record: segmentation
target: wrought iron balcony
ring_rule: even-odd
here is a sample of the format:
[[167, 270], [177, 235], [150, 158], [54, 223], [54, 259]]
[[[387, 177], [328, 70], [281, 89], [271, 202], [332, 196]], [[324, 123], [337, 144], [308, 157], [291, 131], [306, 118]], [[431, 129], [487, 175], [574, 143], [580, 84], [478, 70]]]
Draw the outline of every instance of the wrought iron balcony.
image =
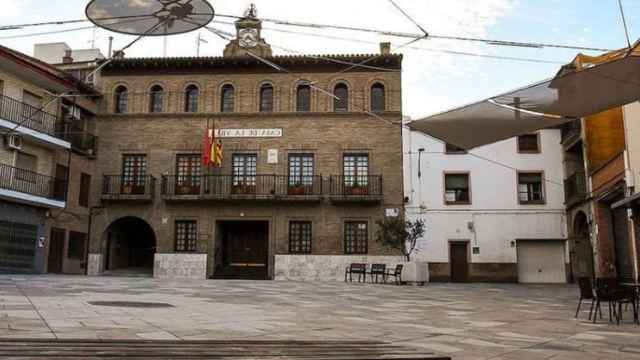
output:
[[92, 134], [74, 125], [70, 122], [66, 122], [63, 126], [63, 128], [60, 134], [62, 139], [71, 143], [72, 149], [85, 155], [91, 157], [95, 157], [97, 154], [97, 142], [98, 138]]
[[576, 204], [586, 199], [587, 193], [586, 176], [584, 171], [578, 171], [564, 181], [565, 195], [565, 203], [568, 207]]
[[382, 176], [331, 176], [329, 188], [331, 200], [335, 202], [377, 202], [382, 201], [383, 197]]
[[54, 137], [58, 137], [59, 121], [59, 116], [47, 112], [18, 100], [0, 94], [0, 119], [10, 122], [16, 125], [20, 124], [23, 127]]
[[[53, 177], [18, 168], [4, 164], [0, 164], [0, 188], [6, 190], [18, 193], [25, 194], [36, 197], [62, 202], [66, 201], [67, 182]], [[30, 202], [39, 200], [28, 197], [22, 200]]]
[[201, 176], [162, 176], [161, 194], [166, 200], [185, 201], [214, 200], [263, 200], [286, 201], [321, 201], [323, 193], [323, 185], [321, 176], [296, 177], [273, 175], [205, 175]]
[[140, 176], [108, 175], [104, 175], [103, 180], [102, 201], [153, 201], [155, 194], [155, 185], [156, 179], [152, 176]]

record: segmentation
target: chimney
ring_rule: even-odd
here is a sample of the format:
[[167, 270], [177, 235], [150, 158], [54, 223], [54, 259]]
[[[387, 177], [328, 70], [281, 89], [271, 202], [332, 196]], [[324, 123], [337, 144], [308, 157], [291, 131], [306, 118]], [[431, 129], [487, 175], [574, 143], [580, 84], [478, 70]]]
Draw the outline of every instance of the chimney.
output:
[[380, 43], [380, 51], [381, 55], [390, 55], [391, 53], [391, 43], [389, 42], [384, 42]]
[[65, 54], [62, 60], [63, 62], [63, 64], [69, 64], [73, 63], [72, 50], [67, 50], [66, 49]]

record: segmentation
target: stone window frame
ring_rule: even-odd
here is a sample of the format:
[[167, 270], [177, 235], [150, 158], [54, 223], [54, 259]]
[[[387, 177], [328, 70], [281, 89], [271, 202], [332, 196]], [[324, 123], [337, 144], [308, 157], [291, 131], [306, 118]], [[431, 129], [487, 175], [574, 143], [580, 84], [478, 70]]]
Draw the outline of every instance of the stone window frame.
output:
[[337, 110], [338, 102], [343, 99], [339, 100], [335, 98], [331, 101], [330, 106], [330, 111], [335, 112], [342, 113], [351, 111], [353, 107], [352, 104], [353, 99], [352, 88], [351, 84], [347, 81], [343, 79], [339, 79], [341, 80], [336, 80], [331, 82], [330, 91], [333, 95], [337, 97], [336, 91], [339, 86], [345, 86], [347, 93], [346, 105], [346, 109]]
[[[371, 112], [377, 113], [381, 113], [387, 111], [388, 107], [387, 103], [388, 95], [387, 86], [383, 83], [379, 81], [377, 81], [370, 85], [370, 86], [368, 90], [369, 92], [369, 107]], [[382, 109], [374, 109], [373, 96], [373, 91], [375, 86], [378, 86], [382, 88], [383, 96]]]
[[[369, 251], [369, 242], [371, 238], [371, 233], [370, 235], [371, 228], [369, 219], [343, 219], [343, 251], [345, 255], [367, 255]], [[359, 226], [363, 224], [367, 225], [366, 226], [366, 237], [365, 242], [364, 251], [358, 251], [358, 246], [356, 243], [355, 248], [356, 250], [352, 252], [348, 251], [347, 242], [347, 230], [348, 225], [355, 225]]]
[[384, 108], [384, 112], [392, 111], [391, 106], [390, 94], [391, 90], [388, 81], [380, 78], [373, 78], [367, 82], [366, 88], [364, 90], [366, 104], [365, 102], [365, 108], [372, 112], [377, 113], [377, 112], [373, 110], [371, 101], [373, 100], [371, 95], [373, 86], [379, 84], [383, 86], [385, 91], [385, 99]]
[[[316, 108], [316, 101], [313, 89], [310, 85], [314, 83], [310, 80], [305, 78], [301, 78], [296, 80], [293, 84], [290, 97], [291, 101], [291, 111], [297, 113], [301, 113], [314, 112]], [[309, 111], [298, 111], [297, 103], [298, 97], [298, 88], [302, 85], [306, 85], [310, 87], [309, 104]]]
[[[238, 112], [239, 108], [238, 100], [239, 98], [239, 94], [238, 87], [231, 81], [226, 80], [222, 82], [217, 88], [218, 89], [218, 93], [216, 97], [218, 102], [217, 107], [217, 111], [221, 113], [234, 113]], [[224, 89], [230, 86], [233, 90], [233, 107], [232, 111], [223, 111], [224, 101], [223, 102]]]
[[[200, 113], [202, 109], [203, 87], [199, 83], [195, 82], [188, 82], [183, 86], [181, 94], [181, 104], [182, 108], [179, 110], [184, 113]], [[197, 96], [196, 107], [195, 111], [189, 111], [189, 106], [187, 92], [191, 87], [195, 87], [198, 91]]]
[[[277, 90], [274, 81], [270, 80], [264, 80], [259, 83], [256, 89], [257, 111], [261, 113], [271, 113], [276, 112], [277, 107], [276, 102], [277, 104], [277, 99], [276, 94]], [[262, 111], [262, 91], [265, 86], [271, 86], [272, 92], [271, 107], [271, 111]]]
[[[166, 85], [160, 82], [153, 82], [148, 86], [146, 94], [146, 104], [147, 112], [152, 113], [166, 113], [170, 111], [169, 107], [169, 103], [170, 93], [167, 89]], [[163, 96], [162, 98], [161, 111], [157, 112], [152, 110], [152, 95], [153, 91], [152, 90], [156, 87], [161, 87]]]
[[[113, 113], [118, 114], [124, 114], [131, 113], [131, 100], [130, 96], [129, 85], [122, 83], [117, 83], [113, 88], [112, 95], [113, 93], [112, 102], [113, 100], [112, 109]], [[120, 108], [121, 102], [119, 96], [120, 94], [124, 94], [126, 96], [124, 104], [124, 109]], [[120, 89], [124, 89], [124, 91], [119, 91]]]
[[[174, 251], [177, 253], [197, 253], [198, 249], [199, 235], [199, 223], [197, 219], [176, 219], [174, 222]], [[179, 241], [178, 236], [180, 235], [180, 231], [179, 224], [187, 224], [191, 226], [196, 225], [192, 228], [187, 227], [185, 230], [184, 246], [179, 246]], [[190, 236], [194, 236], [196, 238], [191, 239]]]

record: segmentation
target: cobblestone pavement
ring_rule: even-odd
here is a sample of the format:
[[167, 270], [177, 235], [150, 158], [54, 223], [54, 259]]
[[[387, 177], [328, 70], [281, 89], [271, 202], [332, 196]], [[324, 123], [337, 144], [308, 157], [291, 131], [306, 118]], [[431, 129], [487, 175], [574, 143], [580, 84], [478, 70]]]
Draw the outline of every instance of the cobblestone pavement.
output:
[[[161, 281], [148, 278], [75, 277], [69, 276], [0, 276], [0, 338], [159, 339], [324, 340], [381, 340], [423, 349], [460, 359], [581, 359], [640, 359], [640, 327], [633, 325], [631, 312], [625, 312], [625, 322], [619, 326], [608, 323], [606, 305], [603, 310], [606, 319], [593, 324], [586, 320], [589, 306], [585, 306], [579, 320], [573, 319], [578, 292], [573, 285], [431, 284], [425, 287], [403, 287], [361, 284], [234, 281]], [[116, 307], [91, 305], [94, 301], [167, 303], [173, 307]]]

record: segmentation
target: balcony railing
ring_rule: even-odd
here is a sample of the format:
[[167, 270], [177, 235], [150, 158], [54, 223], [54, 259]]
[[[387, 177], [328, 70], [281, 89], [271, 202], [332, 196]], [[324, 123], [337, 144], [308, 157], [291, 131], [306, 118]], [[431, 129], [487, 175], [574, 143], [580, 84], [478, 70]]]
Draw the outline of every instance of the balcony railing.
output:
[[381, 200], [383, 195], [382, 182], [382, 176], [331, 176], [329, 188], [332, 200], [337, 201], [343, 200], [350, 201], [360, 201], [364, 200], [377, 201]]
[[312, 176], [299, 178], [286, 176], [272, 175], [205, 175], [201, 176], [162, 176], [161, 194], [167, 199], [184, 200], [205, 200], [210, 199], [225, 200], [250, 200], [254, 199], [275, 200], [320, 200], [323, 194], [322, 178], [318, 176]]
[[71, 148], [88, 156], [96, 156], [97, 152], [97, 137], [90, 133], [74, 125], [70, 122], [67, 122], [62, 128], [60, 132], [61, 138], [71, 143]]
[[581, 171], [578, 171], [564, 181], [565, 193], [565, 204], [570, 206], [581, 201], [585, 199], [587, 194], [586, 179], [585, 172]]
[[105, 175], [103, 178], [103, 183], [102, 200], [153, 200], [155, 192], [155, 185], [156, 179], [152, 176], [134, 176], [112, 175]]
[[566, 124], [562, 127], [561, 134], [561, 143], [564, 145], [570, 145], [572, 144], [581, 137], [582, 125], [580, 119], [575, 120]]
[[66, 201], [66, 192], [67, 182], [53, 177], [14, 167], [4, 164], [0, 164], [0, 188], [40, 197], [52, 200], [61, 201]]
[[59, 123], [59, 119], [57, 115], [43, 111], [38, 108], [6, 96], [0, 94], [0, 118], [11, 122], [17, 125], [19, 124], [24, 127], [52, 136], [57, 137], [57, 132]]

